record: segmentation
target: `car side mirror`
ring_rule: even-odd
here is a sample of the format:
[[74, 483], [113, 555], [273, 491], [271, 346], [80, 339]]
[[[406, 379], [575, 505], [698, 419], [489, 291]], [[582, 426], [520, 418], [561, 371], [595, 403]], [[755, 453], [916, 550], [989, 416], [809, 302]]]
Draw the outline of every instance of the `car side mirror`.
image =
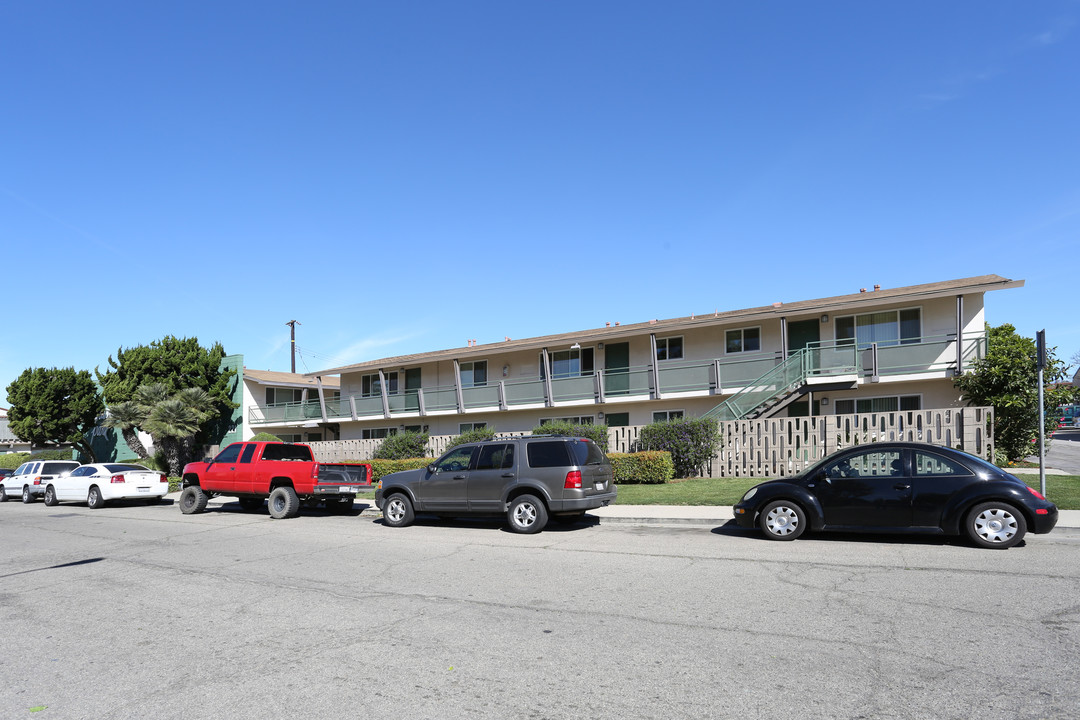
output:
[[202, 461], [204, 463], [208, 464], [212, 464], [214, 460], [210, 457], [204, 457]]
[[437, 464], [433, 463], [429, 465], [428, 464], [427, 469], [429, 473], [435, 473], [437, 470]]

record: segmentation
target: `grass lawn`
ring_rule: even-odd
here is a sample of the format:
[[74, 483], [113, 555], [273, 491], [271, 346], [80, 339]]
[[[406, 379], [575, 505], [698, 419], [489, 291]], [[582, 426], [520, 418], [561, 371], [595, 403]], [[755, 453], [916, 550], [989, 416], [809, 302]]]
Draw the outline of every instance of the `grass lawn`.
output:
[[[619, 485], [617, 503], [624, 505], [733, 505], [740, 499], [747, 489], [760, 482], [763, 478], [696, 478], [659, 485]], [[1065, 476], [1047, 475], [1047, 495], [1061, 510], [1080, 510], [1080, 476]], [[1019, 476], [1035, 489], [1039, 489], [1039, 478], [1037, 474], [1025, 475]]]

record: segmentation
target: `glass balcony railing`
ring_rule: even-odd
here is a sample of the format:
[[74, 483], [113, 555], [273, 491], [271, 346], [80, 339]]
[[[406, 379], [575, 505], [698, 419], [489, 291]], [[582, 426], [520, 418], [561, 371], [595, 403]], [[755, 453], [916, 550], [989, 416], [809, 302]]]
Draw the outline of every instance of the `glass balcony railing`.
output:
[[505, 398], [508, 406], [536, 404], [541, 404], [545, 402], [545, 386], [542, 380], [515, 380], [515, 381], [504, 381]]

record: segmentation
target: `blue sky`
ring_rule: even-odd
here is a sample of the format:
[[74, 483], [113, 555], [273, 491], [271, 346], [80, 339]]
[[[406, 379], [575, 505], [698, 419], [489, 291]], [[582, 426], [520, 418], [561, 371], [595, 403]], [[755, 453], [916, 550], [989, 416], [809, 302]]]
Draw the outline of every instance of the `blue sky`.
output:
[[289, 369], [288, 320], [298, 319], [299, 372], [408, 353], [590, 328], [858, 292], [859, 287], [894, 287], [991, 273], [1026, 281], [1026, 287], [987, 295], [990, 323], [1012, 322], [1027, 336], [1042, 328], [1065, 360], [1080, 351], [1077, 255], [1080, 231], [1080, 45], [1080, 3], [1068, 0], [1037, 2], [604, 2], [48, 2], [13, 0], [0, 7], [0, 226], [7, 329], [0, 353], [0, 388], [31, 366], [105, 367], [109, 354], [171, 334], [220, 342], [254, 369]]

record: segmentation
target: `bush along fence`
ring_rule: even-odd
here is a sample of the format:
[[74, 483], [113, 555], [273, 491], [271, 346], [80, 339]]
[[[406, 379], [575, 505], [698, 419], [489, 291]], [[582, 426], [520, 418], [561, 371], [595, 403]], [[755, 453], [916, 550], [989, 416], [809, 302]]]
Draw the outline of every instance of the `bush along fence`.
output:
[[[795, 474], [835, 451], [854, 445], [877, 442], [906, 441], [922, 442], [956, 448], [993, 462], [994, 456], [993, 433], [994, 412], [989, 406], [911, 411], [902, 411], [804, 417], [724, 421], [720, 422], [721, 447], [701, 470], [707, 477], [780, 477]], [[382, 440], [341, 440], [310, 443], [317, 460], [327, 462], [370, 459]], [[610, 427], [608, 446], [609, 454], [639, 451], [642, 426]], [[428, 443], [429, 458], [440, 456], [455, 436], [432, 436]], [[524, 435], [529, 433], [500, 432], [499, 435]]]

